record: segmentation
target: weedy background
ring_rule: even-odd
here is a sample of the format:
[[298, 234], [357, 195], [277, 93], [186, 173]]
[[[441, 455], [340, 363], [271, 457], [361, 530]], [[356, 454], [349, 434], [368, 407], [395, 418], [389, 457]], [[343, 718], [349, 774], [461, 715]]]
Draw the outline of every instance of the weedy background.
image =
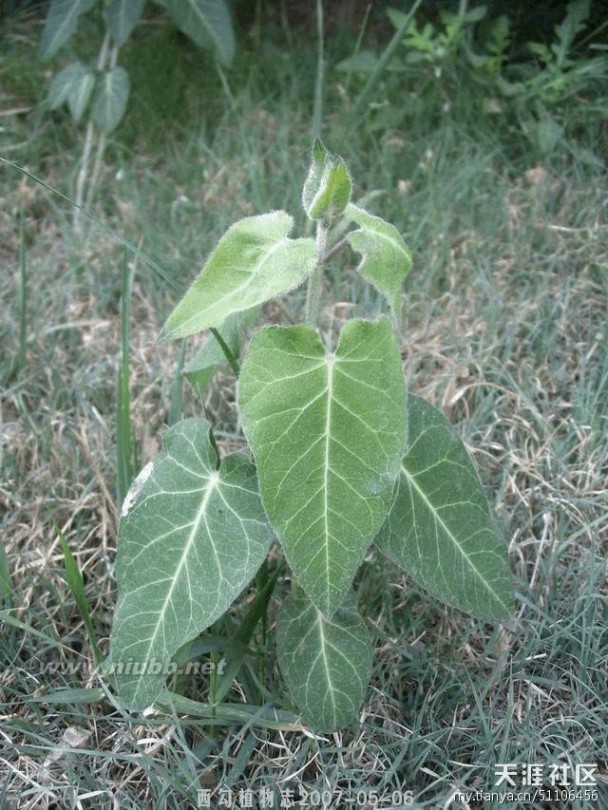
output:
[[[384, 76], [356, 124], [344, 129], [364, 80], [334, 68], [355, 49], [356, 32], [336, 32], [327, 42], [323, 138], [350, 166], [360, 194], [379, 191], [368, 206], [401, 229], [416, 259], [404, 293], [403, 359], [410, 388], [443, 409], [469, 446], [509, 547], [518, 596], [516, 615], [504, 628], [486, 625], [432, 601], [388, 561], [372, 553], [355, 584], [360, 609], [368, 618], [376, 649], [374, 677], [357, 728], [324, 738], [243, 718], [231, 724], [210, 724], [208, 718], [130, 717], [97, 688], [93, 652], [73, 590], [67, 585], [61, 535], [76, 559], [98, 644], [105, 652], [114, 603], [118, 467], [137, 468], [157, 453], [165, 425], [182, 415], [208, 413], [226, 446], [240, 444], [233, 405], [234, 381], [222, 370], [205, 395], [196, 395], [179, 376], [180, 346], [153, 343], [179, 293], [105, 230], [87, 221], [76, 235], [69, 204], [5, 164], [0, 168], [2, 447], [0, 478], [0, 522], [4, 544], [0, 564], [4, 624], [0, 633], [1, 807], [196, 807], [196, 789], [219, 786], [257, 790], [264, 786], [355, 792], [370, 789], [382, 797], [412, 789], [419, 808], [448, 808], [460, 788], [492, 790], [496, 763], [596, 763], [600, 807], [608, 801], [608, 590], [605, 577], [608, 552], [608, 229], [606, 87], [578, 93], [550, 117], [554, 137], [536, 137], [529, 119], [493, 87], [477, 82], [468, 66]], [[312, 22], [301, 28], [287, 18], [242, 32], [235, 66], [220, 77], [210, 61], [167, 27], [133, 38], [124, 55], [135, 87], [127, 116], [108, 147], [92, 208], [100, 220], [161, 263], [178, 287], [189, 284], [220, 235], [236, 218], [277, 208], [289, 209], [306, 229], [298, 199], [308, 160], [317, 54]], [[41, 27], [34, 17], [5, 21], [1, 61], [0, 153], [71, 196], [83, 137], [63, 113], [51, 114], [40, 105], [50, 75], [34, 56]], [[355, 277], [351, 259], [331, 268], [324, 293], [323, 327], [329, 331], [354, 314], [380, 311], [381, 301]], [[271, 632], [268, 647], [250, 654], [262, 699], [291, 710], [274, 662]], [[116, 413], [120, 357], [127, 357], [133, 449]], [[304, 292], [267, 306], [263, 319], [284, 324], [301, 317]], [[178, 686], [186, 696], [205, 702], [210, 684], [192, 676]], [[238, 678], [227, 701], [248, 701], [250, 691]], [[535, 803], [536, 808], [592, 806], [575, 796], [570, 803]], [[128, 273], [133, 274], [129, 308], [120, 304]], [[231, 612], [237, 622], [247, 596]]]

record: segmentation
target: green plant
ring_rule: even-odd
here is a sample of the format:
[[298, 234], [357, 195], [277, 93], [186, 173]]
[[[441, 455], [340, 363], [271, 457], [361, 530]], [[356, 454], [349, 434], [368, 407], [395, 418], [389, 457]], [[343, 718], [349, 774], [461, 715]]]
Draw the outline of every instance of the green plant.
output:
[[[388, 7], [387, 15], [396, 32], [380, 58], [366, 49], [340, 63], [337, 68], [346, 72], [359, 72], [376, 74], [390, 64], [391, 70], [400, 72], [406, 70], [407, 66], [423, 63], [431, 66], [437, 79], [441, 78], [445, 70], [452, 69], [459, 56], [470, 48], [470, 42], [474, 28], [479, 21], [485, 18], [487, 11], [487, 6], [479, 6], [469, 10], [467, 0], [461, 0], [457, 14], [445, 9], [439, 10], [439, 22], [437, 26], [430, 22], [426, 22], [420, 28], [414, 16], [421, 3], [415, 3], [407, 14], [395, 8]], [[406, 52], [402, 58], [397, 52], [399, 46]]]
[[[48, 90], [48, 102], [52, 110], [67, 104], [73, 122], [78, 123], [87, 115], [87, 126], [76, 191], [75, 223], [79, 224], [81, 206], [90, 204], [102, 162], [108, 135], [119, 125], [126, 111], [131, 88], [128, 72], [118, 64], [119, 50], [127, 43], [135, 27], [142, 17], [146, 0], [51, 0], [39, 48], [41, 58], [50, 59], [73, 38], [80, 21], [88, 12], [97, 11], [103, 33], [96, 57], [90, 62], [75, 60], [63, 67], [54, 77]], [[156, 0], [157, 4], [163, 7], [176, 25], [200, 47], [212, 49], [220, 63], [229, 64], [234, 54], [234, 35], [228, 6], [225, 0]], [[95, 156], [92, 170], [89, 165], [94, 150]]]
[[[112, 633], [109, 663], [125, 706], [140, 711], [156, 701], [167, 703], [172, 695], [163, 688], [175, 655], [221, 617], [255, 576], [257, 593], [253, 625], [264, 619], [267, 600], [281, 569], [269, 575], [266, 558], [275, 536], [291, 569], [291, 592], [280, 609], [277, 634], [277, 659], [295, 703], [313, 727], [326, 732], [353, 721], [371, 675], [372, 649], [364, 621], [358, 613], [351, 583], [372, 543], [439, 599], [491, 622], [509, 618], [513, 599], [506, 550], [465, 447], [440, 411], [406, 391], [400, 356], [401, 284], [411, 267], [410, 252], [396, 228], [351, 202], [351, 179], [343, 159], [330, 155], [318, 140], [301, 197], [307, 216], [316, 225], [316, 238], [288, 238], [294, 220], [284, 210], [246, 218], [234, 224], [220, 240], [198, 278], [166, 321], [160, 340], [180, 339], [212, 328], [238, 377], [238, 404], [241, 424], [256, 464], [241, 452], [221, 456], [209, 421], [196, 418], [185, 419], [168, 429], [161, 455], [142, 470], [123, 501], [119, 529], [117, 572], [119, 592]], [[328, 349], [316, 328], [324, 269], [337, 254], [349, 248], [362, 258], [356, 270], [385, 297], [390, 315], [373, 321], [354, 319], [343, 324], [335, 349]], [[308, 280], [305, 323], [289, 327], [271, 326], [257, 330], [239, 366], [234, 319], [271, 298], [288, 292]]]
[[[578, 46], [594, 37], [599, 31], [589, 32], [582, 37], [589, 24], [591, 5], [590, 0], [573, 0], [567, 5], [563, 20], [555, 28], [552, 43], [528, 42], [526, 47], [534, 59], [506, 66], [496, 85], [504, 97], [513, 99], [520, 127], [540, 157], [546, 157], [558, 143], [563, 141], [566, 127], [572, 118], [572, 101], [581, 102], [581, 94], [587, 96], [586, 104], [577, 104], [578, 109], [587, 116], [587, 124], [594, 118], [604, 121], [606, 114], [605, 93], [608, 74], [608, 60], [604, 54], [592, 55]], [[595, 91], [597, 103], [591, 103]]]
[[[380, 55], [365, 49], [336, 65], [339, 71], [367, 78], [365, 86], [356, 98], [353, 111], [357, 112], [371, 99], [368, 88], [377, 84], [381, 75], [385, 72], [385, 95], [390, 98], [385, 117], [391, 126], [402, 123], [404, 113], [404, 89], [408, 77], [414, 86], [413, 97], [417, 99], [427, 95], [451, 104], [455, 90], [473, 107], [476, 97], [474, 89], [465, 84], [468, 78], [483, 86], [485, 106], [493, 112], [513, 115], [519, 129], [541, 157], [546, 157], [556, 145], [564, 142], [566, 130], [595, 121], [601, 125], [606, 115], [605, 90], [608, 67], [604, 46], [597, 41], [607, 22], [592, 30], [591, 0], [572, 0], [567, 5], [561, 22], [555, 26], [553, 42], [526, 42], [519, 59], [514, 58], [514, 34], [509, 16], [504, 14], [491, 18], [485, 5], [469, 8], [468, 0], [460, 0], [457, 12], [440, 9], [437, 22], [418, 22], [414, 15], [416, 5], [407, 13], [388, 7], [387, 15], [396, 32]], [[377, 93], [373, 100], [373, 108], [382, 107]], [[575, 116], [571, 104], [577, 102]]]

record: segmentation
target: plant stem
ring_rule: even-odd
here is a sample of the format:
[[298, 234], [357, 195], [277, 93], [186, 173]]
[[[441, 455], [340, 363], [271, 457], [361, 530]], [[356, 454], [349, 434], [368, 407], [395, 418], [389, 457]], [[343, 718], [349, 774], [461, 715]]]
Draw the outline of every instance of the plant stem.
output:
[[309, 279], [307, 293], [305, 316], [305, 323], [311, 328], [315, 328], [318, 315], [323, 271], [326, 260], [326, 256], [328, 235], [328, 229], [322, 221], [317, 222], [316, 242], [317, 248], [317, 263], [313, 272]]
[[[78, 234], [81, 230], [81, 210], [84, 206], [85, 194], [85, 184], [87, 179], [88, 167], [94, 140], [95, 132], [91, 118], [89, 118], [86, 133], [82, 159], [77, 181], [76, 200], [76, 207], [74, 213], [74, 229]], [[102, 43], [97, 59], [96, 70], [100, 73], [105, 69], [108, 59], [108, 53], [111, 40], [109, 32], [107, 32]], [[98, 155], [95, 170], [98, 171], [97, 163], [101, 161], [105, 147], [105, 136], [100, 136], [101, 142], [98, 146]], [[115, 60], [118, 49], [114, 47], [111, 57]], [[88, 197], [92, 198], [93, 189], [89, 188]]]
[[81, 231], [81, 209], [83, 208], [84, 196], [84, 190], [88, 172], [88, 166], [94, 138], [94, 127], [90, 120], [87, 125], [85, 140], [77, 182], [76, 197], [76, 206], [74, 212], [74, 229], [78, 235]]
[[92, 207], [93, 198], [95, 190], [100, 173], [107, 139], [106, 134], [102, 132], [98, 135], [95, 157], [93, 164], [85, 206], [88, 208]]
[[217, 328], [211, 328], [210, 331], [215, 339], [216, 339], [235, 375], [238, 378], [240, 371], [240, 366], [238, 361], [225, 341]]
[[176, 374], [171, 387], [171, 399], [168, 417], [168, 424], [172, 425], [178, 422], [182, 416], [183, 394], [183, 375], [182, 375], [185, 357], [186, 347], [186, 342], [182, 341], [177, 365]]

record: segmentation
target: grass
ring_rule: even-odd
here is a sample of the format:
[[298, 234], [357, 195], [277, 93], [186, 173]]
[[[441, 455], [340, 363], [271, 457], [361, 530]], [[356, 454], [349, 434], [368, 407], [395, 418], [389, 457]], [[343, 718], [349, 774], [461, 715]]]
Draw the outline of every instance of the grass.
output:
[[[153, 342], [178, 293], [134, 255], [96, 226], [75, 237], [67, 204], [3, 166], [0, 181], [2, 338], [2, 456], [0, 472], [0, 522], [8, 563], [0, 562], [4, 625], [0, 635], [1, 807], [196, 807], [198, 789], [246, 790], [342, 790], [347, 798], [374, 790], [387, 807], [394, 791], [412, 790], [416, 808], [451, 808], [458, 789], [492, 791], [498, 762], [555, 765], [598, 764], [598, 809], [608, 801], [608, 716], [605, 688], [608, 659], [606, 563], [608, 548], [608, 341], [607, 296], [606, 130], [591, 120], [583, 135], [568, 137], [540, 160], [510, 113], [484, 112], [484, 94], [458, 75], [417, 98], [415, 82], [402, 88], [403, 110], [395, 101], [372, 107], [347, 142], [342, 125], [356, 98], [356, 81], [345, 98], [329, 51], [323, 137], [350, 163], [361, 193], [380, 190], [372, 206], [407, 235], [416, 260], [405, 293], [404, 363], [411, 388], [441, 407], [469, 444], [509, 546], [518, 595], [516, 616], [505, 627], [488, 626], [433, 601], [387, 561], [372, 554], [356, 582], [357, 598], [374, 637], [375, 672], [357, 727], [321, 739], [296, 724], [273, 657], [272, 633], [259, 661], [254, 654], [226, 698], [233, 704], [254, 704], [262, 692], [281, 712], [279, 727], [242, 709], [228, 719], [164, 714], [130, 718], [99, 683], [83, 617], [65, 572], [63, 536], [80, 571], [96, 638], [105, 652], [115, 598], [116, 506], [129, 474], [124, 345], [128, 334], [131, 434], [137, 467], [156, 455], [161, 435], [180, 404], [184, 415], [208, 413], [225, 445], [239, 444], [229, 373], [221, 373], [204, 398], [176, 383], [180, 347]], [[316, 51], [305, 41], [290, 55], [278, 40], [245, 55], [226, 77], [230, 93], [208, 69], [198, 95], [186, 84], [191, 56], [172, 43], [183, 84], [173, 90], [189, 97], [188, 118], [160, 123], [154, 89], [144, 85], [130, 122], [110, 147], [97, 191], [96, 214], [159, 261], [179, 287], [188, 284], [223, 230], [238, 217], [285, 206], [304, 228], [298, 200], [310, 143]], [[43, 115], [36, 107], [44, 77], [19, 67], [36, 46], [30, 27], [15, 23], [6, 36], [4, 108], [2, 152], [66, 194], [72, 193], [80, 138], [60, 115]], [[356, 280], [350, 263], [330, 269], [323, 302], [323, 326], [329, 331], [357, 312], [379, 310], [380, 301]], [[284, 323], [303, 315], [304, 292], [265, 307], [265, 320]], [[186, 699], [207, 700], [208, 680], [191, 676], [178, 685]], [[514, 808], [594, 807], [575, 797], [566, 801], [512, 802]], [[247, 610], [243, 599], [227, 621], [228, 632]], [[117, 424], [117, 382], [120, 377], [123, 407]], [[499, 807], [492, 799], [469, 807]], [[576, 159], [585, 149], [597, 162]], [[130, 308], [121, 294], [131, 288]]]

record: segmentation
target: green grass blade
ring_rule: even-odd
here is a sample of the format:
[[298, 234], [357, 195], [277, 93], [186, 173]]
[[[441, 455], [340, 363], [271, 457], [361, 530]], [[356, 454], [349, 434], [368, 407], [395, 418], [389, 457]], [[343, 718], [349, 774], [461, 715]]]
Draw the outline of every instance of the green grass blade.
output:
[[135, 268], [129, 267], [124, 254], [121, 278], [122, 295], [120, 308], [121, 324], [121, 357], [118, 374], [117, 385], [117, 413], [116, 417], [117, 457], [117, 498], [119, 510], [132, 482], [134, 469], [133, 456], [133, 440], [130, 413], [129, 362], [130, 328], [130, 301]]
[[325, 68], [324, 47], [324, 23], [323, 4], [322, 0], [317, 0], [316, 7], [316, 11], [318, 35], [318, 46], [317, 67], [314, 94], [313, 119], [313, 138], [320, 138], [321, 134], [323, 110], [323, 97]]
[[71, 590], [84, 623], [87, 634], [97, 666], [103, 661], [104, 657], [98, 645], [96, 636], [92, 622], [84, 588], [84, 582], [76, 561], [70, 551], [64, 535], [59, 529], [58, 532], [64, 557], [64, 563], [66, 580]]
[[17, 164], [0, 156], [0, 162], [16, 170], [53, 194], [66, 201], [79, 210], [92, 222], [123, 245], [147, 266], [154, 271], [168, 284], [180, 293], [184, 292], [185, 287], [173, 278], [169, 272], [157, 261], [142, 251], [133, 243], [115, 231], [69, 197], [48, 184], [43, 180]]
[[0, 542], [0, 602], [3, 602], [9, 608], [13, 608], [14, 604], [12, 596], [13, 589], [8, 564], [6, 549], [4, 542]]
[[29, 624], [20, 620], [13, 616], [11, 610], [0, 610], [0, 622], [3, 622], [9, 626], [14, 627], [32, 636], [40, 639], [52, 647], [62, 647], [67, 651], [73, 653], [73, 651], [67, 644], [63, 644], [60, 640], [56, 639], [33, 627]]
[[42, 695], [29, 696], [23, 700], [26, 703], [63, 704], [78, 705], [86, 705], [100, 702], [106, 698], [106, 694], [104, 690], [100, 688], [85, 688], [76, 687], [72, 688], [59, 688], [49, 691]]
[[302, 726], [297, 715], [291, 712], [275, 709], [269, 706], [255, 706], [248, 704], [222, 704], [218, 706], [199, 702], [182, 696], [169, 690], [164, 689], [156, 700], [155, 705], [171, 714], [180, 713], [207, 720], [210, 724], [225, 725], [231, 725], [235, 723], [245, 723], [271, 729], [302, 731]]
[[17, 357], [16, 368], [17, 373], [25, 368], [27, 360], [27, 275], [26, 252], [23, 211], [21, 212], [19, 230], [19, 277], [18, 300], [19, 334], [19, 345]]

